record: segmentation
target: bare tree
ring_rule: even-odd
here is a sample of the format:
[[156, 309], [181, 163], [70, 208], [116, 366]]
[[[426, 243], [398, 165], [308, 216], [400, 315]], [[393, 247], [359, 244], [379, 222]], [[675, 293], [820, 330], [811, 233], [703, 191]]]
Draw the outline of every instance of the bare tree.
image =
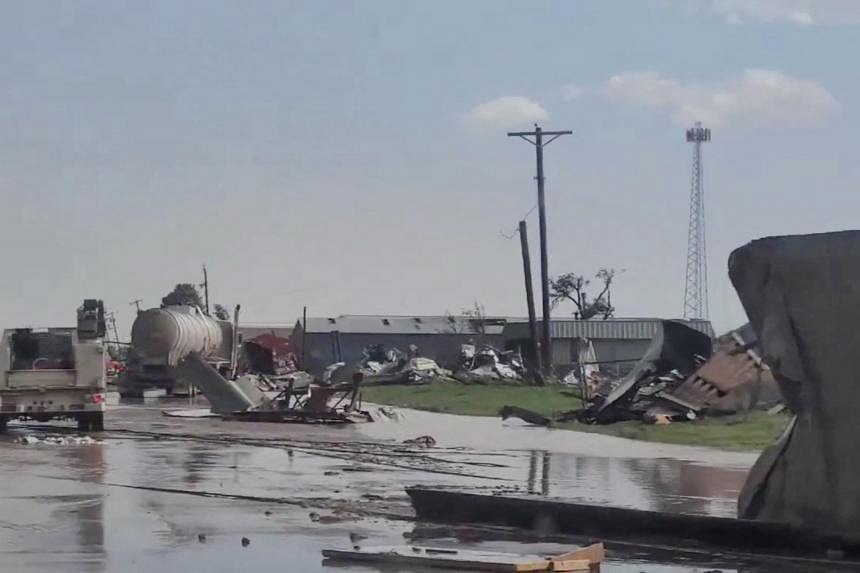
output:
[[486, 333], [486, 316], [484, 307], [476, 300], [471, 308], [462, 309], [459, 316], [446, 312], [446, 316], [449, 331], [453, 333], [473, 333], [478, 335], [482, 335]]
[[226, 321], [230, 320], [230, 315], [228, 310], [222, 305], [216, 303], [213, 310], [213, 314], [217, 319]]
[[571, 272], [550, 280], [551, 297], [554, 306], [565, 301], [571, 302], [576, 306], [575, 317], [587, 320], [599, 315], [605, 320], [613, 316], [616, 309], [611, 305], [611, 286], [616, 273], [615, 269], [602, 268], [593, 276], [603, 285], [598, 295], [590, 300], [587, 291], [592, 281], [582, 276]]

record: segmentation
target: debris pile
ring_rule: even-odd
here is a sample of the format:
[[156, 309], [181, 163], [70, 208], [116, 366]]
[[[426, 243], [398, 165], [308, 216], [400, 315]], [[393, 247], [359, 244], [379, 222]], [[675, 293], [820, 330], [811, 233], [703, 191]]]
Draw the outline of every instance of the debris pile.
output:
[[278, 377], [290, 374], [298, 370], [298, 361], [296, 355], [292, 352], [279, 352], [274, 348], [255, 340], [249, 340], [242, 343], [239, 359], [240, 370], [244, 372], [253, 372]]
[[[662, 321], [645, 354], [627, 375], [619, 379], [600, 382], [588, 396], [590, 403], [586, 408], [560, 414], [554, 421], [565, 421], [574, 420], [586, 423], [607, 424], [628, 420], [637, 420], [658, 425], [691, 420], [703, 415], [729, 414], [756, 408], [769, 409], [780, 402], [781, 397], [771, 371], [756, 351], [756, 338], [747, 325], [720, 337], [713, 351], [711, 338], [679, 321]], [[499, 411], [502, 417], [518, 417], [532, 423], [547, 425], [553, 421], [520, 408], [509, 406]], [[568, 383], [577, 383], [575, 375], [569, 375]], [[592, 381], [599, 380], [599, 373], [592, 373]]]
[[192, 352], [172, 368], [177, 376], [190, 381], [205, 395], [211, 406], [212, 412], [226, 419], [273, 422], [336, 423], [371, 421], [370, 414], [360, 409], [360, 387], [362, 382], [361, 373], [355, 373], [351, 382], [322, 385], [308, 383], [307, 378], [295, 376], [276, 384], [259, 374], [246, 374], [234, 379], [227, 378], [209, 365], [196, 353]]
[[81, 445], [99, 445], [104, 443], [89, 436], [63, 435], [48, 435], [40, 436], [29, 434], [16, 438], [16, 443], [27, 445], [64, 445], [62, 446], [72, 445], [76, 446]]
[[677, 321], [662, 321], [645, 354], [627, 375], [620, 379], [602, 384], [597, 388], [592, 405], [584, 410], [568, 414], [568, 418], [574, 418], [587, 423], [598, 423], [603, 424], [632, 419], [656, 420], [658, 415], [667, 416], [671, 419], [690, 418], [687, 409], [664, 405], [659, 395], [679, 385], [711, 356], [711, 337]]
[[418, 348], [414, 345], [410, 345], [408, 354], [397, 348], [386, 349], [382, 344], [373, 344], [363, 349], [361, 360], [350, 366], [342, 362], [329, 365], [323, 374], [322, 383], [328, 384], [345, 382], [352, 379], [356, 373], [362, 374], [362, 386], [421, 384], [430, 383], [439, 378], [450, 377], [451, 372], [440, 367], [433, 359], [418, 356]]
[[492, 383], [500, 381], [523, 381], [526, 371], [522, 358], [517, 351], [501, 351], [489, 345], [483, 345], [479, 347], [473, 344], [462, 344], [460, 355], [461, 361], [459, 370], [454, 374], [454, 378], [463, 383]]

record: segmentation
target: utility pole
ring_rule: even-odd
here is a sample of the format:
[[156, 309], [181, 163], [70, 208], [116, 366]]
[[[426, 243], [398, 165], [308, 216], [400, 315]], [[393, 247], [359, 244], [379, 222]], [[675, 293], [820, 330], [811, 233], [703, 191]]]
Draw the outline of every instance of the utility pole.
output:
[[[535, 123], [535, 130], [531, 132], [509, 132], [507, 136], [519, 137], [533, 145], [536, 151], [537, 182], [541, 260], [542, 304], [542, 315], [541, 360], [545, 374], [550, 374], [552, 369], [552, 356], [550, 326], [550, 304], [548, 258], [544, 187], [543, 148], [550, 143], [561, 136], [573, 134], [571, 130], [559, 131], [545, 131]], [[544, 136], [549, 138], [544, 140]]]
[[305, 368], [306, 344], [307, 322], [307, 306], [303, 306], [302, 321], [302, 329], [300, 365], [303, 370]]
[[205, 312], [208, 316], [210, 311], [209, 306], [208, 276], [206, 266], [204, 263], [203, 267], [203, 274], [204, 280], [201, 286], [204, 288], [204, 298]]
[[530, 336], [536, 368], [538, 372], [542, 371], [540, 349], [538, 338], [533, 290], [530, 256], [528, 241], [526, 220], [519, 221], [519, 229], [525, 281], [526, 297], [528, 312]]
[[137, 311], [137, 314], [140, 314], [141, 310], [140, 307], [140, 303], [141, 303], [143, 299], [135, 299], [129, 303], [129, 306], [135, 306]]

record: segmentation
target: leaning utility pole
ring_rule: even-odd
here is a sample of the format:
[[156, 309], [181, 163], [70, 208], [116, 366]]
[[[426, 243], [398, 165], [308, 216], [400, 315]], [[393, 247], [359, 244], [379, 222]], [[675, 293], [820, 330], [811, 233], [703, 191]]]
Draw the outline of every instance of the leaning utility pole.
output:
[[[519, 137], [532, 144], [536, 150], [537, 181], [541, 259], [542, 307], [542, 326], [541, 357], [542, 365], [546, 374], [551, 373], [552, 365], [552, 357], [550, 327], [550, 300], [546, 221], [544, 190], [543, 148], [562, 135], [570, 135], [573, 131], [544, 131], [535, 123], [535, 130], [531, 132], [508, 132], [508, 136]], [[549, 139], [543, 140], [546, 135]]]
[[209, 306], [209, 301], [208, 278], [207, 269], [204, 263], [203, 267], [203, 274], [204, 280], [201, 285], [204, 289], [204, 298], [205, 312], [208, 316], [210, 311]]
[[[118, 330], [117, 332], [116, 320], [114, 312], [110, 312], [105, 314], [106, 323], [113, 332], [114, 338], [114, 342], [118, 344], [119, 343]], [[108, 342], [110, 342], [110, 338], [108, 335]]]
[[526, 220], [519, 221], [519, 231], [521, 246], [524, 272], [527, 306], [528, 313], [530, 337], [537, 372], [542, 372], [539, 340], [537, 330], [531, 267]]

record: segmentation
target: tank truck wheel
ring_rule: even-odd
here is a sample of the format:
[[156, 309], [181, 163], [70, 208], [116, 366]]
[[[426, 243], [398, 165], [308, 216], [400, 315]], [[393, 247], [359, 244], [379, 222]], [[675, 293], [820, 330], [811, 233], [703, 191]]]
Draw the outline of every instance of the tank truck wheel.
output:
[[77, 418], [77, 427], [78, 431], [89, 431], [91, 428], [91, 420], [89, 414], [80, 414]]
[[104, 412], [98, 412], [100, 413], [93, 414], [90, 423], [90, 430], [92, 431], [99, 432], [104, 431]]

